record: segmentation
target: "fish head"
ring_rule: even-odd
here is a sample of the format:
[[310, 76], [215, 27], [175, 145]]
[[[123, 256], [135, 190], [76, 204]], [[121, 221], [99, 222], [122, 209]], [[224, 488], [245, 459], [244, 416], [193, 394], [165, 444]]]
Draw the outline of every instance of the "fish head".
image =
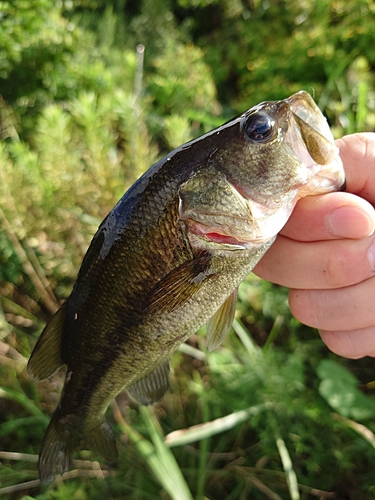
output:
[[224, 247], [230, 249], [236, 249], [264, 243], [272, 239], [286, 223], [298, 199], [307, 195], [323, 194], [341, 189], [345, 181], [345, 175], [332, 134], [326, 120], [309, 94], [301, 91], [284, 100], [260, 103], [236, 119], [211, 133], [216, 135], [217, 146], [206, 163], [200, 165], [180, 187], [180, 217], [187, 226], [190, 239], [194, 246]]

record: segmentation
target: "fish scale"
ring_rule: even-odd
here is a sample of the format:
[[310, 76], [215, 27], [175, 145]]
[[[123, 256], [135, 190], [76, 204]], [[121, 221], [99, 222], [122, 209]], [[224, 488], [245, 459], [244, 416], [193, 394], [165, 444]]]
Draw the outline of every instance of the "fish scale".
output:
[[40, 479], [44, 484], [71, 467], [73, 451], [90, 448], [112, 462], [117, 456], [115, 437], [103, 416], [110, 402], [124, 387], [140, 404], [153, 404], [163, 396], [168, 388], [169, 358], [180, 344], [206, 323], [209, 351], [220, 345], [233, 320], [238, 286], [266, 252], [287, 220], [303, 189], [303, 194], [317, 194], [339, 189], [344, 181], [343, 169], [326, 122], [308, 93], [300, 92], [282, 101], [262, 103], [219, 128], [176, 149], [149, 169], [128, 191], [101, 224], [84, 259], [71, 295], [45, 328], [29, 360], [28, 371], [35, 380], [49, 377], [64, 363], [67, 367], [66, 380], [59, 405], [52, 417], [43, 442], [38, 463]]

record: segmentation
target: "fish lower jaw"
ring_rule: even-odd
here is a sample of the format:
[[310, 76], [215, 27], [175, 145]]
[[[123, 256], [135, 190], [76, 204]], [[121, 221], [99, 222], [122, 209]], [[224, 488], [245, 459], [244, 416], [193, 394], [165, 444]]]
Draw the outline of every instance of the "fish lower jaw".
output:
[[324, 171], [316, 174], [310, 181], [307, 185], [300, 190], [298, 194], [298, 199], [309, 195], [313, 195], [324, 194], [332, 192], [341, 190], [345, 190], [345, 174], [343, 170], [338, 169], [332, 172], [331, 176], [326, 175]]

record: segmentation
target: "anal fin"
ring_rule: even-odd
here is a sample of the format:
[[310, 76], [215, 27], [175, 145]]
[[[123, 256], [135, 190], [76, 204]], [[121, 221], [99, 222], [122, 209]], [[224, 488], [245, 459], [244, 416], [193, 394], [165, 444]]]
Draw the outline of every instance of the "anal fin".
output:
[[235, 316], [238, 289], [236, 288], [220, 307], [207, 323], [207, 334], [208, 350], [211, 351], [221, 344], [226, 334], [231, 327]]
[[105, 422], [101, 422], [98, 426], [84, 433], [84, 439], [82, 448], [87, 448], [92, 450], [98, 453], [110, 462], [114, 462], [118, 458], [118, 454], [115, 435], [112, 429], [109, 424]]
[[150, 405], [155, 403], [161, 399], [169, 388], [169, 374], [170, 370], [169, 363], [169, 359], [166, 359], [153, 371], [146, 376], [138, 380], [127, 388], [128, 393], [140, 404], [145, 405]]
[[55, 314], [47, 324], [37, 342], [29, 360], [27, 370], [30, 376], [36, 381], [45, 379], [53, 375], [64, 362], [61, 355], [63, 327], [65, 316], [66, 302]]

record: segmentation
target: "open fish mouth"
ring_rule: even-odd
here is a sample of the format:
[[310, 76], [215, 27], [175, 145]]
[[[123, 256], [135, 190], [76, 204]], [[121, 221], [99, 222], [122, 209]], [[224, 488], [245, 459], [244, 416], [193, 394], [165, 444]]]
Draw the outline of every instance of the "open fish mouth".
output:
[[[270, 183], [264, 193], [254, 192], [251, 186], [244, 187], [240, 183], [235, 184], [223, 174], [220, 179], [216, 173], [216, 185], [213, 185], [209, 170], [204, 175], [196, 174], [197, 182], [190, 180], [188, 186], [182, 186], [180, 193], [180, 214], [188, 227], [191, 241], [194, 246], [204, 246], [237, 249], [264, 243], [270, 240], [280, 231], [287, 221], [298, 199], [308, 195], [322, 194], [341, 189], [345, 186], [345, 175], [332, 134], [326, 120], [312, 98], [307, 92], [301, 91], [282, 101], [260, 103], [243, 115], [242, 130], [246, 133], [251, 129], [250, 142], [255, 141], [256, 134], [260, 135], [270, 127], [271, 133], [263, 135], [256, 146], [259, 151], [264, 148], [283, 143], [289, 154], [288, 162], [295, 167], [295, 175], [291, 177], [288, 189], [284, 189], [284, 180], [280, 182], [282, 189]], [[200, 203], [206, 197], [202, 184], [206, 187], [208, 192], [221, 192], [226, 201], [220, 207], [208, 209], [208, 203]], [[278, 169], [277, 163], [273, 168]]]
[[334, 139], [327, 121], [308, 92], [301, 91], [284, 100], [289, 104], [291, 115], [291, 120], [295, 122], [297, 126], [295, 127], [290, 126], [286, 135], [286, 140], [293, 145], [293, 149], [295, 154], [304, 164], [307, 168], [309, 173], [309, 181], [299, 190], [298, 198], [311, 194], [322, 194], [336, 190], [341, 190], [345, 189], [345, 174], [341, 160], [338, 155], [339, 151], [337, 147], [334, 143]]

